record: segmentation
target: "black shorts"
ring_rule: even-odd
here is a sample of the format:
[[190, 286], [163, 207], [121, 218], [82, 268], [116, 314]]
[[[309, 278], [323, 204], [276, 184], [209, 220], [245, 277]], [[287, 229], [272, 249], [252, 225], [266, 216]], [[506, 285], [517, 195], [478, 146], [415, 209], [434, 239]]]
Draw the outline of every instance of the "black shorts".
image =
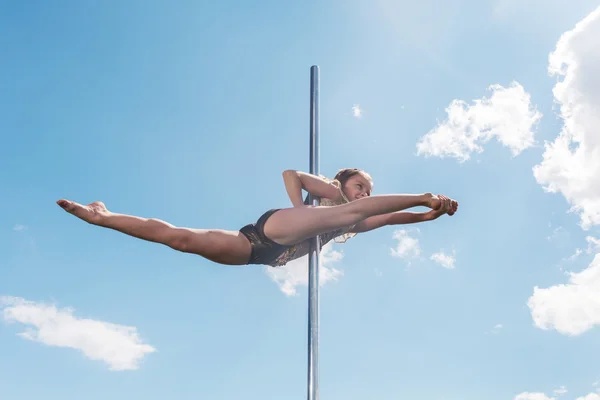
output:
[[256, 223], [249, 224], [240, 229], [240, 232], [250, 241], [252, 249], [250, 258], [247, 264], [255, 264], [270, 265], [284, 252], [292, 246], [281, 245], [268, 238], [264, 233], [264, 225], [269, 217], [281, 209], [271, 209], [263, 214]]

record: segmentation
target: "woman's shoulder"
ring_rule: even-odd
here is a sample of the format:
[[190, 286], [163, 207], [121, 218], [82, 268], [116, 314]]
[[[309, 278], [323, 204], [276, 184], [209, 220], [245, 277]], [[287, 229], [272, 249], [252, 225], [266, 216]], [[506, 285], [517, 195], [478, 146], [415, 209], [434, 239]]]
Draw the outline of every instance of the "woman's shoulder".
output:
[[321, 198], [320, 204], [324, 206], [331, 206], [344, 204], [349, 202], [346, 196], [342, 190], [341, 183], [336, 179], [330, 179], [325, 177], [321, 177], [326, 180], [330, 183], [336, 186], [338, 190], [338, 194], [337, 198], [333, 199], [327, 198]]

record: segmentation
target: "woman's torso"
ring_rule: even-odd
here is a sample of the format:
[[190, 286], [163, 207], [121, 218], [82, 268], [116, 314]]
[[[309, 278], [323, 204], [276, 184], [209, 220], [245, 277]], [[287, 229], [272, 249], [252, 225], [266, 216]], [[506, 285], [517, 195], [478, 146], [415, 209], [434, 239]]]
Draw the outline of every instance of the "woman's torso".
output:
[[[309, 254], [311, 238], [287, 248], [274, 262], [269, 265], [273, 266], [283, 266], [289, 262]], [[332, 240], [338, 243], [345, 243], [349, 238], [354, 237], [356, 233], [351, 232], [354, 226], [347, 226], [336, 230], [319, 235], [320, 243], [319, 252], [328, 243]], [[348, 203], [349, 201], [341, 189], [341, 185], [338, 180], [333, 180], [326, 179], [338, 187], [340, 195], [339, 199], [335, 200], [327, 198], [321, 198], [319, 202], [319, 206], [330, 207]]]

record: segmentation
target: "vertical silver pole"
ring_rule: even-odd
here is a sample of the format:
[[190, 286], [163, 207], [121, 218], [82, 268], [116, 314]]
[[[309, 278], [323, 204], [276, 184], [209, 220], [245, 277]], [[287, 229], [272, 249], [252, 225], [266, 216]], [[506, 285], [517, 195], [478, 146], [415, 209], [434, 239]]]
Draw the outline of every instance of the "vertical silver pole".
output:
[[[320, 258], [319, 252], [320, 248], [319, 236], [310, 240], [309, 255], [308, 286], [308, 400], [318, 400], [319, 388], [318, 380], [319, 374], [318, 368], [319, 352], [319, 280]], [[310, 173], [318, 176], [319, 172], [319, 66], [311, 66], [310, 94]], [[309, 204], [314, 205], [319, 205], [319, 199], [315, 198], [309, 194]]]

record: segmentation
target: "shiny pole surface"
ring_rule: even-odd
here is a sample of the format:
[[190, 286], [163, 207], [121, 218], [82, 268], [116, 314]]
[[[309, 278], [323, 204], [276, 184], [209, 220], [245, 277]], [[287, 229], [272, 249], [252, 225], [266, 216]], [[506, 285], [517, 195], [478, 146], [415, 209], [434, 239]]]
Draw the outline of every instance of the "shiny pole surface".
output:
[[[319, 384], [318, 380], [319, 376], [318, 364], [319, 356], [319, 298], [320, 240], [318, 236], [310, 240], [309, 254], [308, 281], [308, 400], [318, 400], [319, 396]], [[319, 66], [311, 66], [310, 93], [310, 174], [319, 175]], [[315, 198], [309, 192], [309, 205], [319, 205], [319, 200]]]

